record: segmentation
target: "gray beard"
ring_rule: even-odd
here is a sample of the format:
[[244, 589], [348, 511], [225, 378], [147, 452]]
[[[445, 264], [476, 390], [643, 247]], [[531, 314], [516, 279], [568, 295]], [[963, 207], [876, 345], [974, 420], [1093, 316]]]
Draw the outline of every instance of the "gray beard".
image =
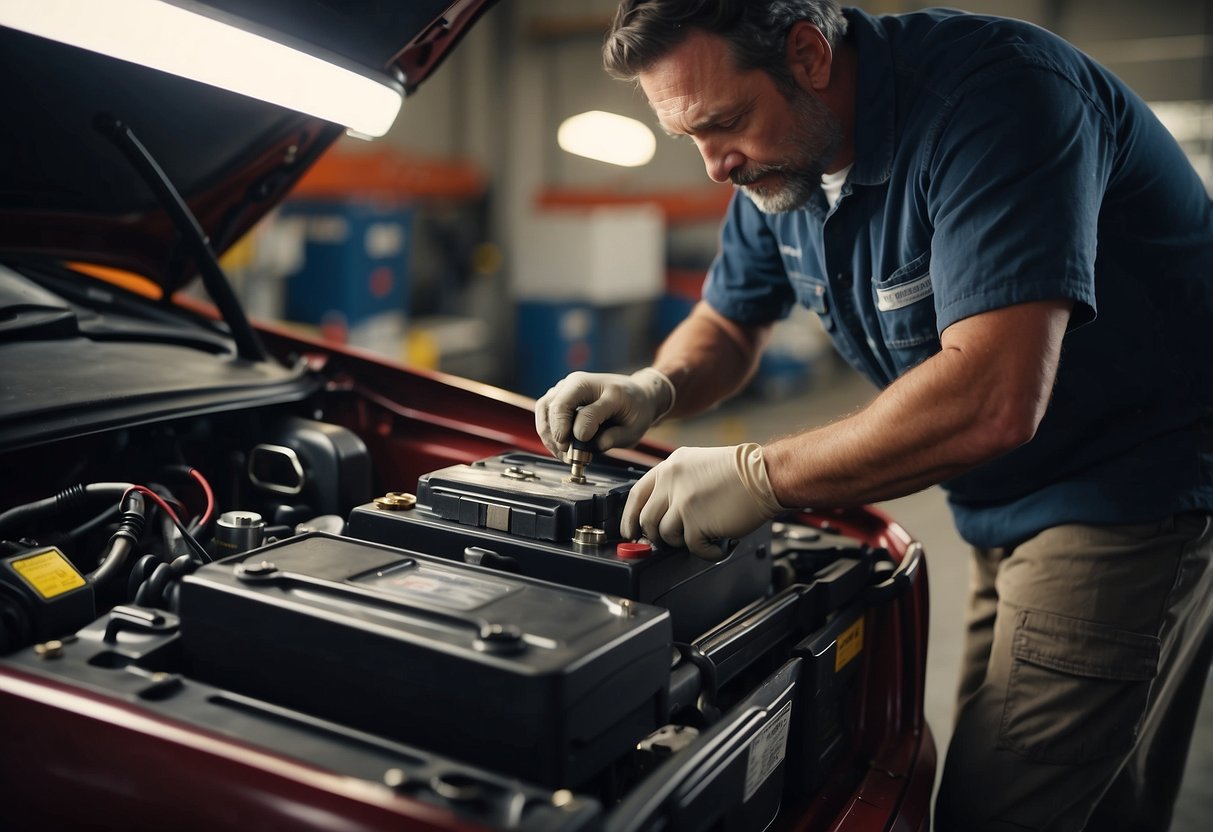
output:
[[[793, 117], [793, 124], [785, 145], [790, 149], [786, 160], [775, 164], [759, 165], [734, 173], [731, 178], [764, 214], [782, 213], [802, 208], [821, 187], [821, 176], [837, 153], [842, 141], [841, 125], [828, 107], [814, 96], [797, 89], [788, 98]], [[757, 180], [772, 174], [780, 178], [775, 183], [756, 185]]]
[[[787, 212], [803, 207], [815, 193], [821, 189], [821, 166], [798, 168], [792, 168], [782, 165], [766, 165], [752, 169], [753, 173], [743, 178], [737, 177], [734, 181], [763, 213], [772, 214]], [[751, 181], [769, 173], [778, 174], [783, 180], [775, 184], [750, 185]]]

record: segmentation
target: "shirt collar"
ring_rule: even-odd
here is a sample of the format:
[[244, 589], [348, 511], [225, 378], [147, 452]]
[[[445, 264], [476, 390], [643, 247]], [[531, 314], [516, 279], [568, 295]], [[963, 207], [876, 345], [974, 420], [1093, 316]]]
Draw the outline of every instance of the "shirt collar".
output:
[[850, 176], [851, 183], [861, 185], [879, 185], [888, 180], [891, 174], [895, 144], [895, 79], [891, 47], [887, 34], [875, 18], [858, 9], [848, 8], [843, 11], [848, 21], [848, 37], [855, 47], [857, 54], [857, 69], [855, 115], [855, 159]]

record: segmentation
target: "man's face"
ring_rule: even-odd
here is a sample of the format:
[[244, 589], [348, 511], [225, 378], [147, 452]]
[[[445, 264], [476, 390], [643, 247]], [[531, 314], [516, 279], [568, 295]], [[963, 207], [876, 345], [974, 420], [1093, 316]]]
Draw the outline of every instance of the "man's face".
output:
[[830, 109], [813, 94], [796, 88], [788, 97], [764, 70], [738, 71], [726, 42], [717, 36], [694, 30], [685, 40], [638, 77], [640, 84], [665, 131], [672, 135], [690, 135], [704, 159], [708, 176], [717, 182], [731, 181], [742, 188], [763, 212], [774, 213], [801, 208], [820, 186], [820, 177], [838, 153], [842, 140], [842, 125]]

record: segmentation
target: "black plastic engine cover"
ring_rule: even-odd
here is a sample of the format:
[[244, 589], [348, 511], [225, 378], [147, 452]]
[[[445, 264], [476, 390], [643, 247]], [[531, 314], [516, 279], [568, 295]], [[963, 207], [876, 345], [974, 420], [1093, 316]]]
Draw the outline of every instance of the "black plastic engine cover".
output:
[[183, 646], [191, 677], [551, 787], [576, 787], [597, 774], [664, 721], [672, 644], [668, 612], [660, 609], [355, 540], [317, 533], [303, 536], [204, 566], [183, 581], [180, 598]]
[[[516, 452], [433, 472], [419, 480], [417, 507], [402, 511], [380, 508], [372, 503], [355, 508], [349, 517], [348, 534], [354, 537], [427, 552], [458, 561], [488, 565], [496, 569], [665, 607], [671, 612], [675, 640], [691, 641], [742, 607], [766, 595], [771, 581], [770, 524], [737, 541], [729, 541], [730, 556], [716, 563], [693, 556], [685, 549], [657, 548], [645, 556], [621, 556], [618, 551], [620, 515], [631, 488], [645, 470], [594, 464], [586, 467], [586, 484], [567, 483], [569, 467], [549, 457]], [[603, 530], [602, 543], [574, 542], [574, 530], [585, 524]]]

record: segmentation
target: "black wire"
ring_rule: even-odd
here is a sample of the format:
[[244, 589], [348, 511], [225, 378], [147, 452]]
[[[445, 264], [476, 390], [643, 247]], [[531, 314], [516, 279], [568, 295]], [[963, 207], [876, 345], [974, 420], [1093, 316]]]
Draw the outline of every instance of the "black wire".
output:
[[[201, 545], [176, 517], [166, 512], [173, 524], [183, 537], [184, 540], [197, 556], [199, 563], [208, 563], [212, 561], [211, 557]], [[148, 492], [155, 493], [149, 487]]]
[[82, 536], [92, 531], [102, 524], [115, 517], [120, 512], [120, 506], [116, 504], [115, 505], [79, 525], [67, 533], [67, 538], [73, 542], [77, 540]]
[[174, 525], [181, 534], [184, 540], [197, 556], [198, 563], [210, 563], [213, 559], [205, 549], [185, 527], [179, 520], [170, 517]]

